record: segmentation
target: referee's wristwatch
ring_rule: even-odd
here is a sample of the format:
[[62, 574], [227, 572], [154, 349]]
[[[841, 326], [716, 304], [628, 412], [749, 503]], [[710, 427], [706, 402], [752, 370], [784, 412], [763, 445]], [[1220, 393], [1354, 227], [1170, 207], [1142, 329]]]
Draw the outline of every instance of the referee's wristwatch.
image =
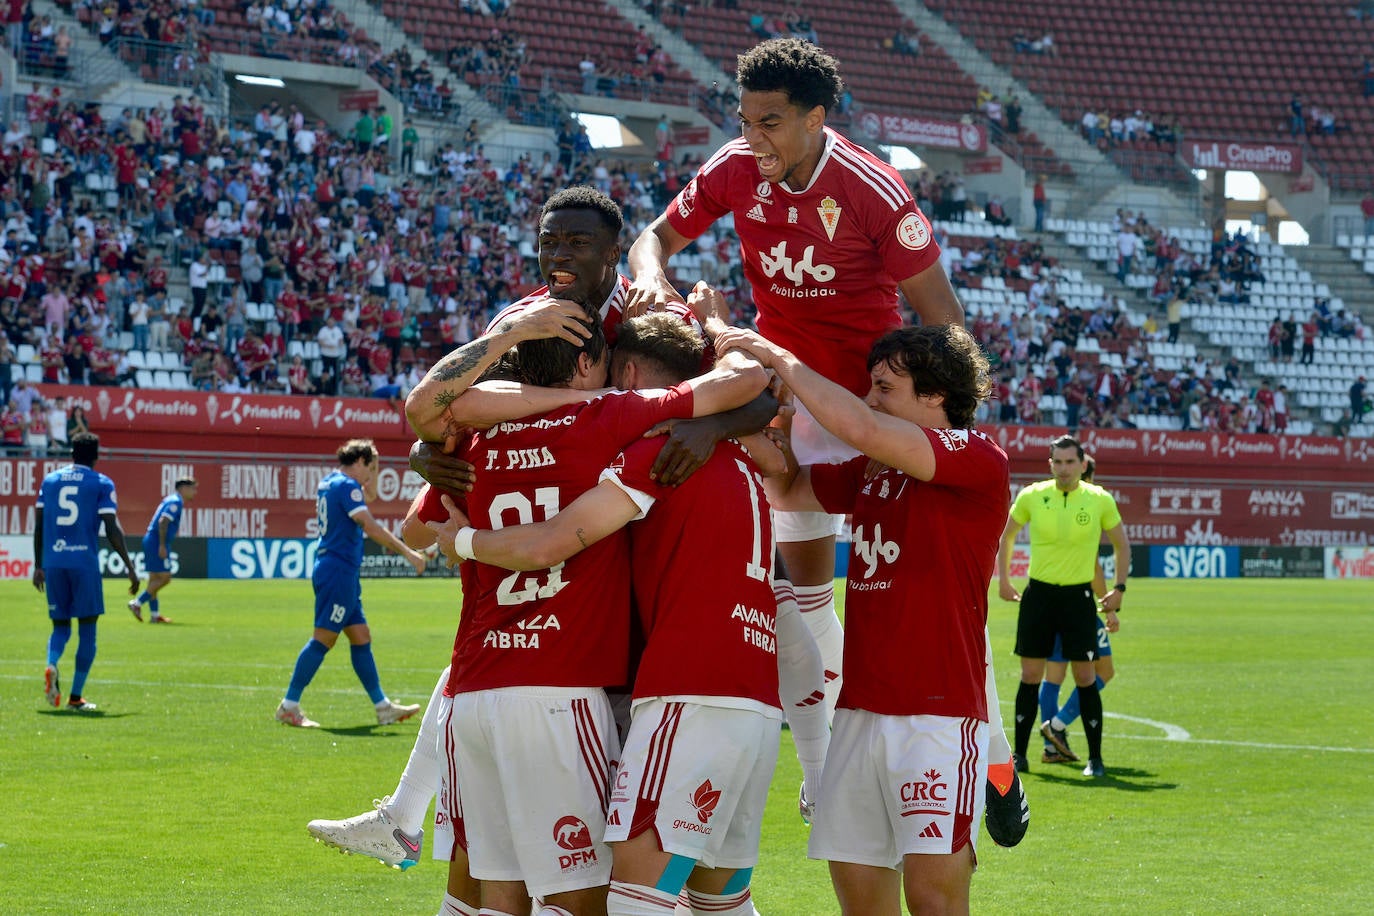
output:
[[1124, 594], [1127, 589], [1126, 583], [1116, 583], [1112, 590]]

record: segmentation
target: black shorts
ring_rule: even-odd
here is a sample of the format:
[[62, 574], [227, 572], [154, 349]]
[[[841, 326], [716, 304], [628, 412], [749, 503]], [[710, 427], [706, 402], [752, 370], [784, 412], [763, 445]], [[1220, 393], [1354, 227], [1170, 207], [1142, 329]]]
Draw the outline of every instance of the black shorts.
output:
[[1062, 586], [1031, 579], [1022, 595], [1018, 620], [1015, 654], [1024, 658], [1047, 658], [1053, 653], [1056, 635], [1061, 639], [1063, 657], [1070, 661], [1090, 661], [1097, 658], [1097, 608], [1090, 583]]

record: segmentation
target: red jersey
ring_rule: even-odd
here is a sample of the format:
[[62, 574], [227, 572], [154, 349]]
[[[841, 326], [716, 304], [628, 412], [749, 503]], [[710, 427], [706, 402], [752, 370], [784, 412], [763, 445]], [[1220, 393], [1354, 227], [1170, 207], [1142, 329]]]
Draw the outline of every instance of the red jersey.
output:
[[860, 456], [842, 464], [811, 466], [812, 489], [827, 513], [853, 512], [853, 538], [849, 559], [844, 652], [845, 678], [837, 706], [888, 715], [935, 715], [987, 719], [985, 688], [985, 635], [988, 607], [988, 589], [1010, 503], [1009, 458], [996, 444], [981, 433], [969, 430], [925, 429], [937, 460], [934, 478], [925, 483], [884, 465], [870, 475], [868, 457]]
[[708, 462], [678, 487], [665, 486], [650, 479], [649, 472], [663, 444], [655, 439], [640, 439], [628, 447], [604, 474], [626, 490], [645, 514], [629, 527], [635, 603], [647, 640], [634, 685], [633, 698], [676, 696], [738, 697], [780, 708], [775, 633], [776, 603], [772, 586], [773, 532], [768, 504], [757, 469], [742, 448], [734, 442], [721, 442]]
[[[446, 695], [511, 686], [601, 687], [625, 684], [628, 680], [629, 612], [628, 539], [623, 531], [596, 543], [561, 565], [535, 572], [512, 572], [478, 562], [470, 583], [464, 582], [464, 599]], [[476, 486], [467, 496], [471, 524], [486, 529], [546, 520], [596, 484], [599, 476], [621, 450], [658, 421], [692, 416], [693, 397], [686, 384], [664, 391], [618, 392], [520, 421], [502, 423], [469, 439], [466, 457], [478, 467]]]
[[729, 211], [734, 214], [744, 268], [757, 310], [757, 326], [762, 335], [794, 352], [804, 363], [862, 397], [871, 387], [865, 359], [876, 337], [901, 325], [896, 285], [938, 263], [941, 252], [927, 218], [920, 212], [899, 172], [827, 127], [824, 149], [809, 186], [800, 190], [762, 180], [747, 142], [739, 138], [718, 149], [664, 212], [670, 226], [692, 239]]
[[[603, 331], [608, 347], [614, 347], [617, 338], [618, 326], [622, 318], [624, 304], [631, 282], [627, 277], [617, 274], [617, 283], [600, 308]], [[483, 336], [488, 335], [504, 321], [522, 312], [532, 304], [549, 297], [549, 289], [546, 284], [505, 308], [494, 317], [483, 332]], [[669, 304], [666, 310], [681, 317], [700, 333], [701, 329], [692, 313], [684, 304], [675, 302]]]

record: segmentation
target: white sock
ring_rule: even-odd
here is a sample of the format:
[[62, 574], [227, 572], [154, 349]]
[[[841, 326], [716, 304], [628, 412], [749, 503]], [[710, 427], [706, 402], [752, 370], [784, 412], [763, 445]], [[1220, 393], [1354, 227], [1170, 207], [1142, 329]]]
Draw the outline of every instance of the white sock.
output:
[[1004, 732], [1003, 721], [997, 689], [993, 662], [992, 647], [989, 630], [985, 626], [985, 652], [986, 670], [985, 683], [986, 699], [989, 727], [989, 739], [988, 762], [992, 764], [999, 764], [1010, 760], [1012, 752]]
[[299, 701], [294, 701], [286, 699], [281, 700], [281, 705], [284, 709], [291, 710], [299, 710], [300, 706]]
[[678, 896], [669, 894], [650, 887], [611, 880], [607, 901], [607, 916], [671, 916], [677, 908]]
[[814, 800], [819, 792], [829, 737], [824, 698], [823, 667], [820, 652], [798, 608], [791, 583], [785, 580], [776, 580], [774, 586], [777, 608], [775, 628], [780, 697], [804, 776], [808, 799]]
[[446, 893], [438, 916], [479, 916], [479, 910], [450, 894]]
[[483, 907], [478, 912], [478, 916], [513, 916], [515, 915], [491, 908]]
[[398, 785], [389, 802], [388, 809], [392, 817], [407, 834], [413, 834], [423, 826], [430, 801], [437, 791], [439, 760], [439, 730], [438, 719], [440, 700], [449, 675], [447, 666], [436, 683], [422, 717], [417, 737]]
[[814, 586], [793, 585], [797, 602], [802, 615], [820, 651], [826, 678], [825, 692], [826, 696], [827, 722], [833, 722], [834, 711], [842, 684], [843, 630], [836, 613], [833, 583]]
[[688, 896], [692, 909], [693, 916], [753, 916], [754, 912], [750, 889], [746, 889], [735, 895], [718, 895], [702, 893], [688, 889]]
[[534, 910], [533, 916], [573, 916], [572, 913], [564, 908], [554, 905], [545, 904]]

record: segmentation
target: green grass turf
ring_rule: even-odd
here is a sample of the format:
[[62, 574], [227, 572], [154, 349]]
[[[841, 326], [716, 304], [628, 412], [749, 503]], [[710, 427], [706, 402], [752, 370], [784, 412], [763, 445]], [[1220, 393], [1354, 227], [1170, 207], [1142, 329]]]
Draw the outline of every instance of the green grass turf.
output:
[[[100, 627], [100, 653], [86, 692], [103, 710], [90, 718], [42, 707], [41, 676], [48, 625], [40, 597], [25, 583], [0, 582], [4, 629], [0, 658], [0, 912], [22, 914], [435, 913], [445, 870], [431, 860], [405, 874], [313, 844], [303, 828], [309, 818], [350, 816], [392, 790], [415, 736], [415, 722], [378, 728], [344, 653], [332, 653], [305, 697], [305, 709], [326, 727], [307, 731], [278, 726], [271, 716], [310, 627], [309, 583], [185, 581], [170, 586], [162, 607], [177, 623], [159, 628], [134, 622], [114, 581], [106, 589], [109, 614]], [[1032, 744], [1031, 833], [1016, 850], [999, 849], [983, 836], [972, 902], [975, 912], [1152, 913], [1369, 913], [1374, 885], [1365, 857], [1374, 847], [1374, 590], [1370, 583], [1242, 580], [1181, 582], [1133, 579], [1117, 638], [1118, 676], [1106, 692], [1108, 778], [1093, 783], [1068, 766], [1042, 765]], [[447, 657], [457, 613], [456, 583], [431, 580], [364, 583], [383, 684], [395, 699], [423, 703]], [[823, 864], [804, 859], [805, 832], [794, 811], [799, 769], [785, 737], [754, 885], [760, 910], [769, 916], [836, 913]], [[1011, 654], [1015, 608], [994, 600], [991, 620], [1004, 713], [1009, 721], [1017, 674]], [[1192, 740], [1167, 740], [1163, 728], [1140, 719], [1184, 728]], [[74, 639], [60, 669], [69, 684]]]

